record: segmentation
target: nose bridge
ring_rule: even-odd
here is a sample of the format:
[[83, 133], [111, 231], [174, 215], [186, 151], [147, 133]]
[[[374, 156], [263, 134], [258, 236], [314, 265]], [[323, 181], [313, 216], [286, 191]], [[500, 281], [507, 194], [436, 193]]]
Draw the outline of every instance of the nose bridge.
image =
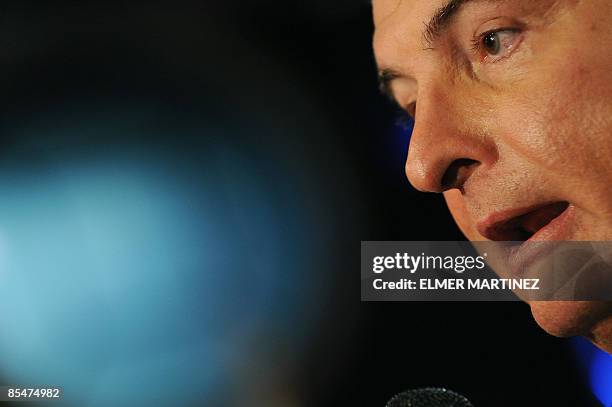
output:
[[[492, 140], [484, 140], [481, 136], [483, 132], [476, 131], [478, 119], [474, 117], [474, 107], [481, 102], [475, 102], [473, 96], [478, 96], [471, 82], [462, 79], [456, 71], [442, 61], [433, 52], [423, 50], [420, 33], [423, 26], [416, 24], [408, 24], [399, 13], [392, 13], [377, 21], [374, 39], [374, 50], [377, 61], [380, 66], [390, 67], [406, 74], [416, 83], [416, 95], [412, 94], [413, 85], [409, 86], [410, 92], [402, 93], [404, 81], [396, 80], [394, 93], [400, 103], [409, 102], [416, 96], [416, 121], [412, 133], [406, 166], [406, 173], [409, 180], [418, 191], [441, 192], [446, 189], [459, 187], [476, 172], [481, 162], [489, 164], [495, 162], [496, 148]], [[416, 15], [410, 21], [420, 21], [420, 15]]]
[[482, 147], [482, 140], [477, 139], [477, 135], [469, 131], [468, 116], [461, 107], [462, 98], [469, 97], [459, 88], [457, 83], [448, 83], [442, 78], [432, 76], [428, 79], [420, 82], [415, 124], [412, 135], [406, 165], [406, 173], [409, 180], [416, 189], [428, 192], [442, 192], [445, 188], [443, 181], [446, 172], [453, 163], [478, 163], [484, 161], [484, 151]]

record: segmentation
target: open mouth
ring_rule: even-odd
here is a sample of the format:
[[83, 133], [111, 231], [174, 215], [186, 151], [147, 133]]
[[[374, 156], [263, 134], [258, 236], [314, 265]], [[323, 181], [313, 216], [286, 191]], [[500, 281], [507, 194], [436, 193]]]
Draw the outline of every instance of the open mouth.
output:
[[496, 214], [491, 217], [486, 221], [478, 225], [479, 233], [488, 239], [495, 241], [518, 241], [523, 242], [531, 239], [535, 240], [537, 234], [567, 210], [569, 206], [569, 202], [557, 202], [515, 211]]

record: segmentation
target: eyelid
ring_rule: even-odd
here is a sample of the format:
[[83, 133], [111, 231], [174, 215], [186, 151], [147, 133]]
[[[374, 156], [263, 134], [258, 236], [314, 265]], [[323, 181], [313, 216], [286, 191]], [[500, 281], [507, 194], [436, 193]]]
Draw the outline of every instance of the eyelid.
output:
[[[510, 57], [518, 47], [522, 41], [522, 34], [524, 30], [518, 27], [499, 27], [501, 28], [489, 29], [475, 36], [472, 40], [472, 51], [480, 58], [481, 62], [495, 63]], [[505, 32], [509, 32], [517, 35], [517, 41], [511, 45], [511, 48], [507, 50], [504, 54], [499, 57], [487, 55], [481, 55], [483, 52], [483, 40], [489, 35], [495, 33], [503, 33]]]

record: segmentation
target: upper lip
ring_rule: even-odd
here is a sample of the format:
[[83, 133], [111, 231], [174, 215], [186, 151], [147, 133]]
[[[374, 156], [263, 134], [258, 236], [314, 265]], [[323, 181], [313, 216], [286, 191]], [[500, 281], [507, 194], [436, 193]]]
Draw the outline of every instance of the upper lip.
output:
[[493, 241], [525, 241], [547, 225], [567, 209], [570, 203], [562, 201], [546, 202], [524, 207], [505, 210], [492, 213], [477, 223], [477, 229], [480, 234], [486, 238]]

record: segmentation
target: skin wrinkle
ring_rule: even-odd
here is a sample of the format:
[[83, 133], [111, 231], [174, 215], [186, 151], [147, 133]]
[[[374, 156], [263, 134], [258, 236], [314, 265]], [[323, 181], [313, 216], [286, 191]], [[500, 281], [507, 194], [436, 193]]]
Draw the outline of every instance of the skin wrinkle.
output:
[[[374, 14], [385, 18], [375, 18], [374, 51], [379, 67], [393, 67], [404, 76], [392, 81], [394, 95], [400, 105], [405, 106], [417, 99], [415, 123], [406, 165], [407, 177], [418, 190], [440, 192], [440, 183], [447, 168], [457, 159], [477, 161], [478, 165], [460, 173], [465, 175], [465, 182], [456, 189], [444, 193], [450, 210], [459, 227], [470, 240], [486, 240], [477, 232], [476, 223], [493, 212], [545, 202], [568, 201], [576, 209], [569, 240], [590, 241], [612, 241], [612, 122], [612, 54], [606, 51], [612, 43], [612, 3], [607, 0], [546, 0], [535, 2], [528, 0], [501, 0], [467, 2], [436, 41], [435, 50], [422, 50], [423, 25], [445, 4], [445, 0], [373, 0]], [[542, 303], [532, 302], [531, 306], [535, 319], [548, 332], [561, 336], [580, 334], [591, 337], [596, 344], [611, 352], [612, 318], [612, 304], [591, 302]], [[484, 62], [469, 49], [472, 39], [484, 25], [486, 30], [514, 27], [516, 23], [521, 30], [518, 44], [506, 58], [492, 63]]]
[[426, 45], [423, 49], [429, 50], [433, 50], [433, 44], [438, 36], [440, 31], [446, 28], [455, 14], [459, 11], [463, 4], [467, 0], [450, 0], [444, 7], [440, 8], [434, 13], [434, 17], [427, 23], [425, 25], [422, 36]]
[[375, 24], [377, 25], [381, 25], [389, 18], [393, 16], [398, 10], [401, 7], [403, 0], [397, 0], [396, 3], [395, 7], [384, 17], [377, 22], [376, 15], [376, 13], [373, 14]]

